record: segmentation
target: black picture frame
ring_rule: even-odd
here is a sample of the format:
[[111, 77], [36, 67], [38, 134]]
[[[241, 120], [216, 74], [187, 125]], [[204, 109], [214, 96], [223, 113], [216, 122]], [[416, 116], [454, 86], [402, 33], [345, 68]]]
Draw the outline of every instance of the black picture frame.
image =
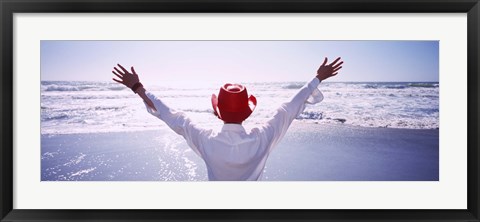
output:
[[[223, 221], [227, 220], [244, 221], [374, 221], [480, 221], [479, 192], [479, 137], [478, 133], [479, 121], [478, 117], [479, 109], [479, 49], [480, 5], [478, 0], [335, 0], [177, 0], [70, 0], [0, 0], [1, 22], [1, 36], [0, 47], [2, 51], [0, 63], [1, 75], [1, 130], [0, 139], [1, 143], [0, 158], [0, 221], [7, 221], [158, 221]], [[84, 13], [151, 13], [155, 12], [206, 13], [324, 13], [467, 13], [468, 43], [468, 157], [468, 201], [466, 210], [29, 210], [13, 209], [13, 135], [13, 84], [13, 13]]]

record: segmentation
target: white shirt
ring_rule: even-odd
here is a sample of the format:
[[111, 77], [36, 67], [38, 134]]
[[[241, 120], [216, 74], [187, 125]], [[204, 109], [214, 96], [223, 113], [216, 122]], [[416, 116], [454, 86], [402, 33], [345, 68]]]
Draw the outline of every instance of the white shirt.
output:
[[300, 89], [298, 93], [288, 102], [281, 105], [276, 111], [273, 117], [262, 126], [256, 127], [247, 132], [241, 124], [224, 124], [220, 132], [216, 132], [210, 129], [204, 129], [196, 125], [182, 112], [178, 112], [171, 109], [158, 98], [149, 92], [146, 92], [147, 97], [151, 99], [157, 111], [155, 112], [146, 105], [148, 112], [162, 120], [173, 130], [178, 134], [183, 136], [189, 145], [205, 162], [207, 167], [209, 180], [231, 180], [235, 181], [244, 180], [258, 180], [260, 179], [269, 154], [276, 145], [282, 139], [291, 123], [304, 109], [306, 103], [310, 104], [314, 104], [323, 100], [323, 95], [317, 88], [320, 82], [318, 78], [315, 78]]

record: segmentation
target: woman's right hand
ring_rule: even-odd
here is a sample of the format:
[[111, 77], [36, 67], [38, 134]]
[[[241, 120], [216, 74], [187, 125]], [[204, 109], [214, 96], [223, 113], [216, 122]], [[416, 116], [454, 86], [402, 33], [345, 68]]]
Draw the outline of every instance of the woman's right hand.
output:
[[337, 75], [339, 70], [342, 68], [343, 61], [340, 61], [341, 58], [339, 56], [338, 58], [328, 65], [326, 65], [327, 61], [327, 59], [326, 57], [323, 63], [319, 68], [317, 71], [317, 75], [316, 77], [321, 81], [331, 77]]

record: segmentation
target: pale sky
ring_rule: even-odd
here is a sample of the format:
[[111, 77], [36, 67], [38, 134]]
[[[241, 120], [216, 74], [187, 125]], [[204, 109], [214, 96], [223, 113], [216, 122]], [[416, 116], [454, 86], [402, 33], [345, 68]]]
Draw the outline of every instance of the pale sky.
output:
[[112, 81], [112, 69], [118, 62], [127, 68], [134, 66], [142, 82], [152, 84], [164, 81], [193, 81], [247, 82], [294, 81], [305, 82], [313, 78], [324, 57], [328, 57], [330, 62], [341, 56], [344, 63], [339, 75], [330, 79], [330, 81], [383, 82], [393, 81], [414, 82], [430, 81], [439, 82], [439, 41], [41, 41], [41, 81], [57, 80], [66, 81]]

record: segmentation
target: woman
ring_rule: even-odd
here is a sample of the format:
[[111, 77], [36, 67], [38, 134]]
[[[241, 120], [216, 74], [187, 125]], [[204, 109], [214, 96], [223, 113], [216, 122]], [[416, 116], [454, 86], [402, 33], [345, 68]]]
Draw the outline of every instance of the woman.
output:
[[113, 74], [119, 78], [113, 80], [126, 86], [142, 98], [149, 113], [165, 122], [168, 126], [178, 134], [183, 136], [187, 143], [205, 162], [207, 167], [209, 180], [260, 180], [269, 154], [276, 145], [282, 139], [291, 123], [304, 109], [306, 104], [314, 104], [323, 100], [323, 95], [317, 88], [321, 81], [336, 75], [341, 68], [343, 63], [339, 58], [327, 65], [327, 57], [317, 71], [315, 78], [300, 89], [298, 93], [288, 102], [281, 105], [272, 118], [263, 125], [247, 131], [242, 126], [243, 121], [247, 119], [255, 108], [257, 101], [253, 95], [248, 96], [247, 89], [239, 84], [226, 84], [221, 87], [218, 95], [212, 94], [212, 106], [217, 117], [224, 122], [221, 131], [217, 132], [197, 126], [183, 113], [170, 109], [163, 101], [146, 90], [140, 82], [139, 77], [132, 65], [130, 72], [122, 66], [114, 67]]

